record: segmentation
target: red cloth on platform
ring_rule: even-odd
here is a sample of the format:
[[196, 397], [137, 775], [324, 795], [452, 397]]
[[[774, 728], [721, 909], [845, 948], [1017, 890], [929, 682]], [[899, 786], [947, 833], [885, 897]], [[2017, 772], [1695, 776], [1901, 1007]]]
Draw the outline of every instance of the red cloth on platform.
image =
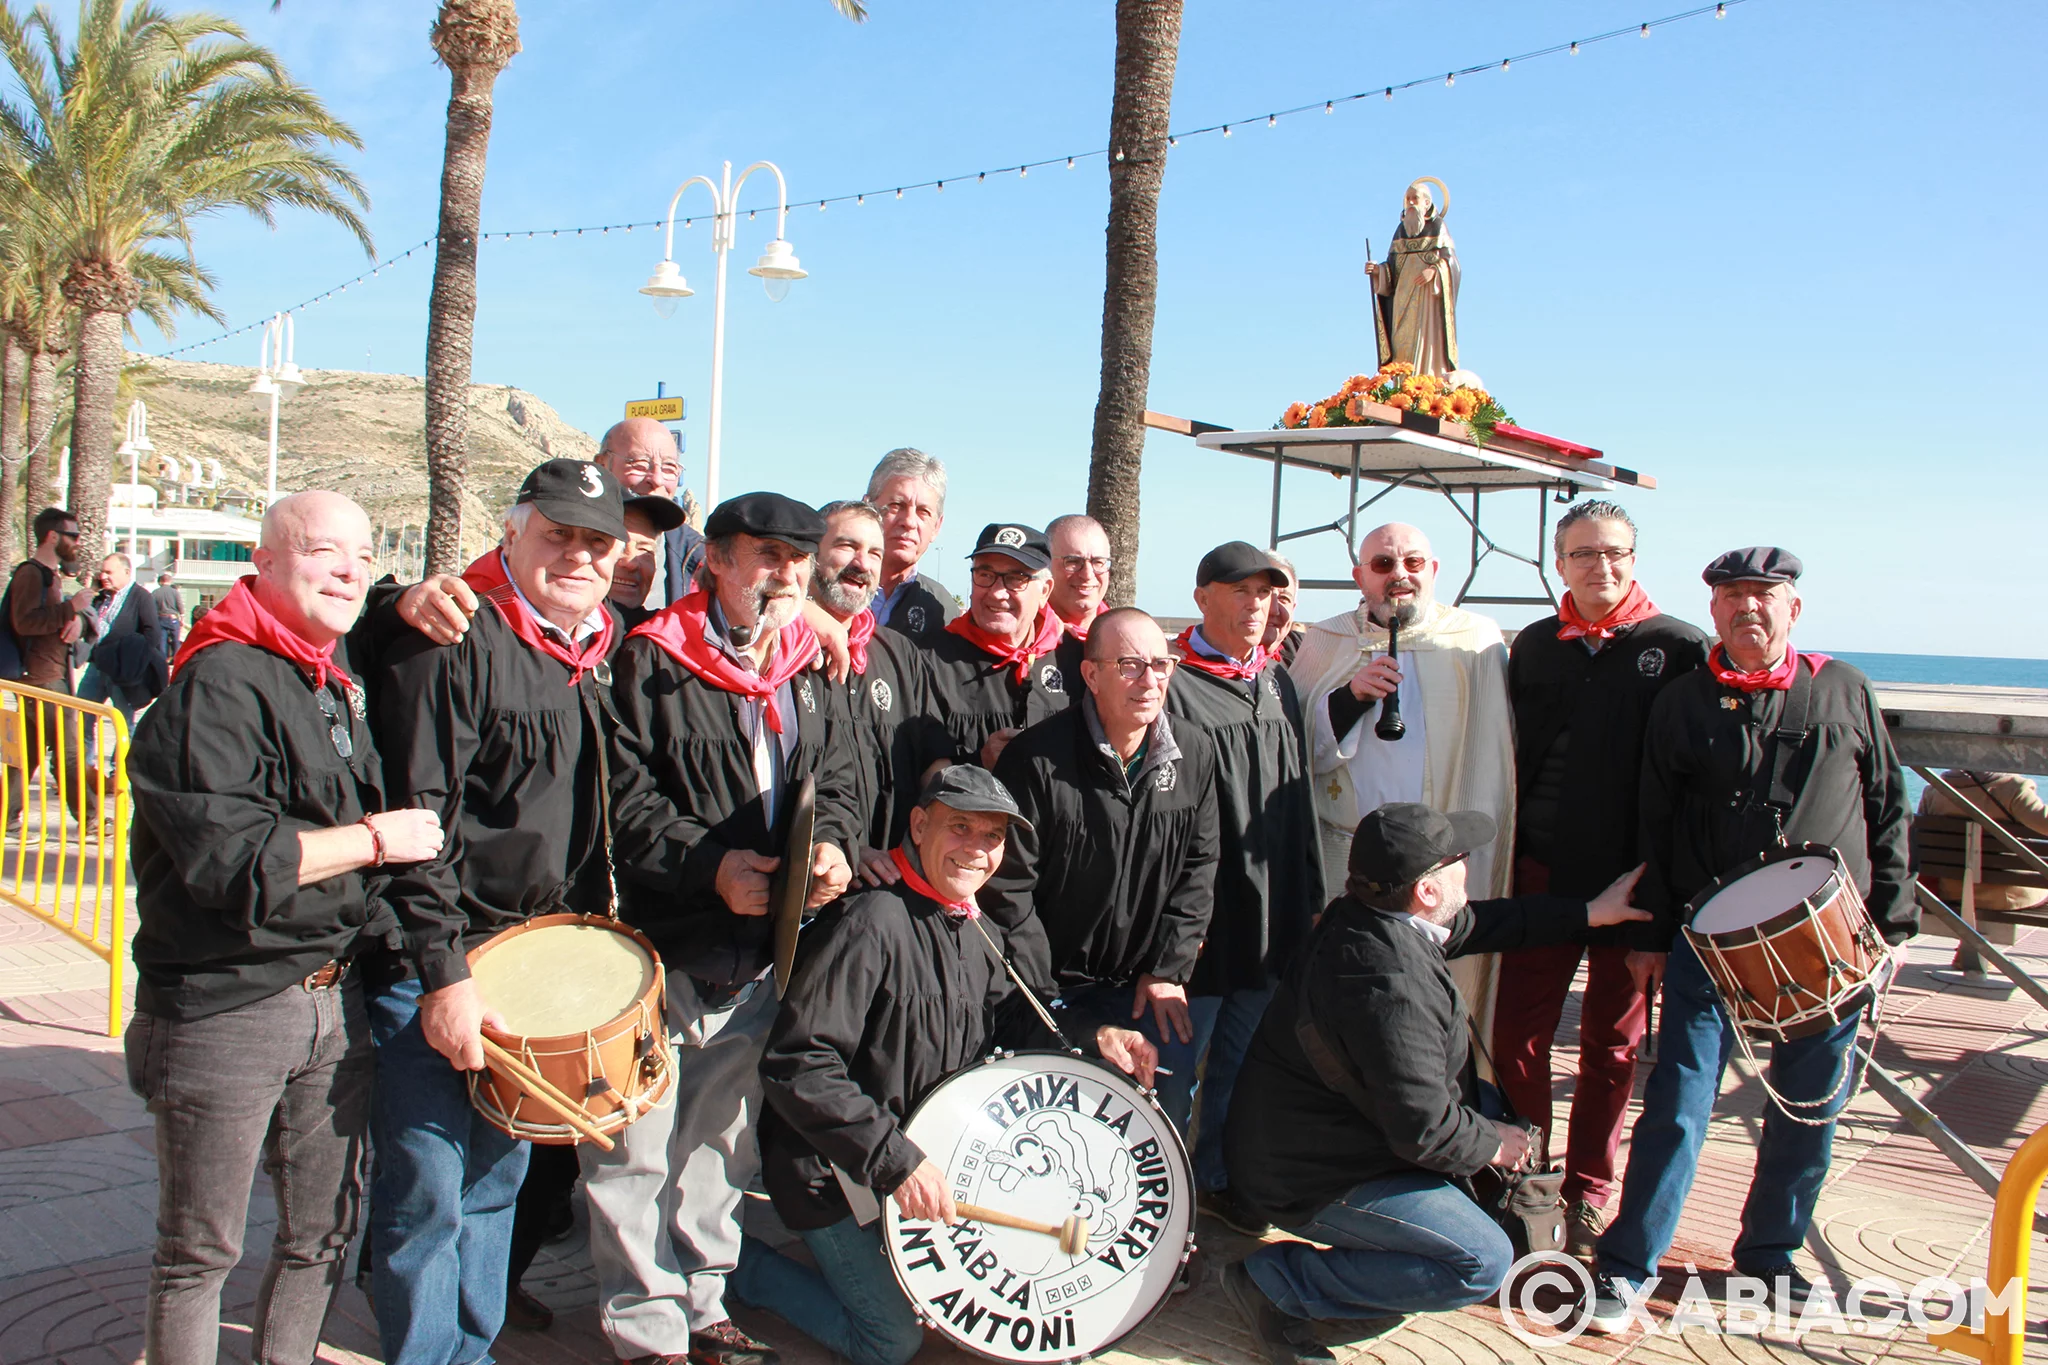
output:
[[999, 661], [1014, 666], [1019, 685], [1027, 681], [1031, 664], [1039, 657], [1056, 650], [1066, 627], [1048, 605], [1042, 608], [1031, 635], [1022, 646], [1013, 645], [1009, 640], [986, 631], [974, 622], [970, 613], [963, 612], [947, 625], [947, 631], [962, 637]]
[[1604, 641], [1612, 640], [1620, 630], [1657, 615], [1657, 609], [1647, 596], [1639, 582], [1633, 582], [1621, 602], [1598, 621], [1588, 621], [1579, 610], [1572, 595], [1568, 591], [1560, 604], [1559, 617], [1563, 624], [1557, 635], [1560, 640], [1578, 639], [1590, 635]]
[[221, 642], [241, 643], [278, 655], [297, 665], [315, 687], [323, 687], [331, 675], [352, 691], [359, 685], [332, 658], [337, 641], [318, 648], [284, 625], [254, 596], [254, 574], [238, 579], [222, 601], [209, 610], [193, 628], [170, 667], [173, 674], [199, 652]]
[[699, 589], [678, 600], [632, 631], [630, 637], [646, 637], [708, 685], [761, 702], [771, 731], [782, 733], [784, 725], [772, 698], [781, 685], [810, 665], [818, 650], [817, 637], [801, 615], [781, 628], [775, 653], [767, 662], [766, 673], [753, 673], [730, 658], [706, 638], [710, 600], [707, 590]]

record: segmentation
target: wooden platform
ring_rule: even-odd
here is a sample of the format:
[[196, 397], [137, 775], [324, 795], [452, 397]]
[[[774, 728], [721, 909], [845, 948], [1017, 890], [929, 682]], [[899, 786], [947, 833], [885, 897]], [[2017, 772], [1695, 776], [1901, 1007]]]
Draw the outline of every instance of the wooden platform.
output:
[[1502, 440], [1482, 446], [1409, 427], [1364, 426], [1256, 431], [1210, 431], [1195, 435], [1198, 446], [1259, 458], [1280, 460], [1295, 467], [1318, 468], [1340, 475], [1355, 473], [1362, 480], [1450, 490], [1575, 487], [1580, 492], [1608, 492], [1624, 487], [1655, 488], [1655, 479], [1603, 460], [1576, 459]]
[[1928, 684], [1877, 683], [1874, 689], [1902, 763], [1910, 766], [1975, 768], [1982, 770], [2048, 774], [2048, 689]]

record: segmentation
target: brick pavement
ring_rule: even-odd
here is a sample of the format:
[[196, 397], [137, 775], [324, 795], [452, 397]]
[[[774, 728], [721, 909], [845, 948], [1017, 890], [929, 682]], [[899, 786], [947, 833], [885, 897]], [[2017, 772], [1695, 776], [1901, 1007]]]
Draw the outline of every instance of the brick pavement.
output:
[[[0, 906], [0, 1365], [124, 1365], [138, 1359], [156, 1192], [150, 1118], [126, 1087], [118, 1041], [104, 1037], [105, 967], [51, 928]], [[1950, 949], [1934, 939], [1909, 949], [1877, 1057], [1997, 1168], [2048, 1115], [2048, 1015], [2017, 992], [1938, 971]], [[1875, 1274], [1906, 1284], [1932, 1273], [1964, 1278], [1982, 1271], [1991, 1200], [1930, 1144], [1907, 1129], [1875, 1094], [1863, 1093], [1850, 1108], [1837, 1138], [1835, 1163], [1801, 1264], [1840, 1283]], [[1765, 1101], [1759, 1083], [1740, 1066], [1731, 1070], [1667, 1272], [1695, 1266], [1710, 1283], [1726, 1271]], [[1863, 1364], [1933, 1360], [1937, 1355], [1911, 1330], [1886, 1336], [1814, 1333], [1797, 1342], [1772, 1335], [1590, 1338], [1541, 1355], [1590, 1363], [1625, 1356], [1644, 1365], [1803, 1358]], [[1249, 1240], [1203, 1226], [1209, 1270], [1204, 1292], [1179, 1296], [1108, 1359], [1256, 1365], [1251, 1340], [1215, 1288], [1215, 1268], [1249, 1249]], [[550, 1333], [506, 1333], [494, 1353], [509, 1365], [602, 1365], [611, 1355], [596, 1325], [593, 1282], [581, 1227], [542, 1254], [525, 1283], [559, 1313]], [[1359, 1338], [1332, 1324], [1324, 1332], [1345, 1364], [1461, 1365], [1540, 1358], [1507, 1330], [1494, 1304], [1455, 1313], [1413, 1317], [1377, 1337]], [[224, 1294], [223, 1359], [248, 1359], [247, 1319], [275, 1216], [266, 1181], [256, 1181], [246, 1255]], [[329, 1319], [321, 1359], [353, 1365], [378, 1358], [368, 1304], [352, 1286], [344, 1288]], [[1564, 1122], [1575, 1075], [1577, 994], [1561, 1023], [1554, 1061], [1559, 1123]], [[739, 1314], [744, 1323], [781, 1346], [790, 1365], [825, 1365], [826, 1355], [770, 1316]], [[2023, 935], [2014, 955], [2039, 974], [2048, 975], [2048, 930]], [[936, 1344], [921, 1353], [920, 1365], [954, 1365], [967, 1357]], [[2048, 1293], [2034, 1291], [2029, 1320], [2048, 1317]]]

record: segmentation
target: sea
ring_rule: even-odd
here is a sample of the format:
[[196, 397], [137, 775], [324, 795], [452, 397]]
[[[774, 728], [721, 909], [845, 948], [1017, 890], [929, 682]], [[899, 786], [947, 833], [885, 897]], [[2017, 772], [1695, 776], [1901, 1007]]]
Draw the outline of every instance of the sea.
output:
[[[2048, 659], [2030, 659], [1847, 652], [1834, 652], [1822, 648], [1819, 652], [1832, 654], [1861, 670], [1876, 683], [1888, 682], [2033, 688], [2048, 689]], [[1916, 807], [1925, 784], [1910, 768], [1905, 774], [1910, 807]], [[2037, 782], [2048, 784], [2048, 776], [2035, 775]]]

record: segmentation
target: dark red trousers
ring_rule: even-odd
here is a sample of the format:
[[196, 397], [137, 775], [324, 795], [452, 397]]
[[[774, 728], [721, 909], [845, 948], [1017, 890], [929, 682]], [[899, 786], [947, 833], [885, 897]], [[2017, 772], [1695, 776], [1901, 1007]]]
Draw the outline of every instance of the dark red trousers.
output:
[[[1552, 1130], [1551, 1050], [1553, 1040], [1582, 957], [1587, 957], [1589, 978], [1581, 1009], [1579, 1071], [1571, 1105], [1563, 1198], [1568, 1202], [1582, 1199], [1604, 1208], [1615, 1182], [1618, 1146], [1633, 1085], [1636, 1055], [1646, 1027], [1647, 1001], [1627, 972], [1627, 947], [1568, 944], [1502, 953], [1492, 1043], [1499, 1084], [1517, 1113], [1548, 1132]], [[1548, 889], [1549, 868], [1526, 858], [1516, 859], [1516, 894], [1538, 894]]]

